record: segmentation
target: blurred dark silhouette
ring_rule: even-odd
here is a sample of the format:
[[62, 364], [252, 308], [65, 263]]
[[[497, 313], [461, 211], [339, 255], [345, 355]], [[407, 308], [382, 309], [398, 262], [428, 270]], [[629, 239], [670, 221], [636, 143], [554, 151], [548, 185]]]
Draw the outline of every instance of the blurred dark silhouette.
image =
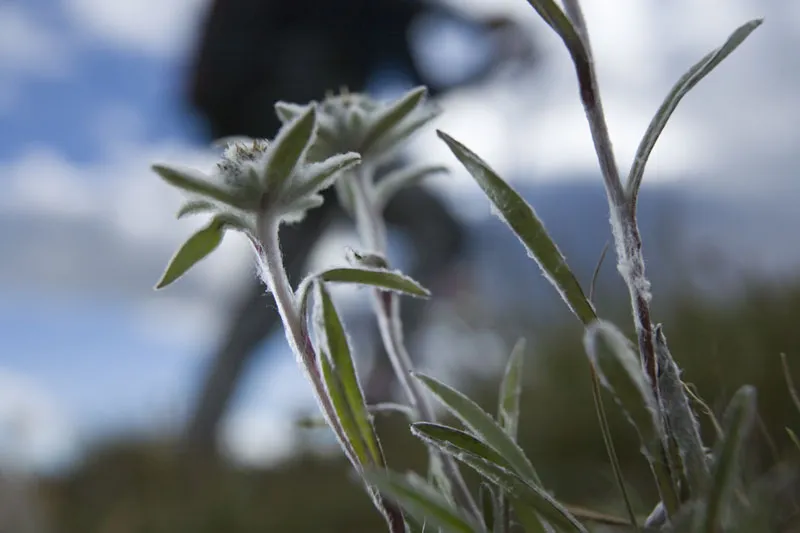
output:
[[[403, 77], [406, 88], [422, 84], [427, 85], [432, 98], [454, 88], [480, 81], [513, 58], [525, 65], [535, 58], [532, 47], [516, 24], [501, 16], [476, 21], [442, 6], [416, 0], [339, 0], [331, 3], [314, 0], [215, 0], [209, 11], [195, 60], [190, 89], [191, 105], [207, 123], [211, 138], [239, 135], [272, 139], [281, 125], [273, 108], [277, 100], [301, 103], [322, 99], [326, 93], [344, 87], [353, 92], [367, 91], [382, 76]], [[279, 326], [279, 318], [270, 296], [255, 276], [244, 299], [232, 315], [223, 339], [213, 354], [185, 435], [187, 444], [203, 453], [216, 451], [216, 430], [245, 368], [258, 346]], [[421, 187], [411, 187], [399, 193], [387, 207], [384, 215], [391, 229], [399, 229], [408, 236], [418, 259], [408, 274], [430, 287], [436, 287], [439, 277], [457, 257], [462, 246], [462, 229], [440, 201]], [[409, 41], [409, 28], [422, 17], [435, 17], [452, 22], [491, 41], [487, 60], [457, 81], [444, 83], [423, 75], [414, 60]], [[302, 223], [283, 227], [281, 237], [282, 249], [291, 283], [296, 284], [301, 278], [306, 259], [326, 225], [343, 214], [332, 189], [327, 190], [323, 207], [310, 211]], [[365, 387], [369, 401], [386, 399], [394, 379], [381, 345], [378, 359]], [[403, 301], [404, 324], [408, 336], [420, 325], [423, 301]]]

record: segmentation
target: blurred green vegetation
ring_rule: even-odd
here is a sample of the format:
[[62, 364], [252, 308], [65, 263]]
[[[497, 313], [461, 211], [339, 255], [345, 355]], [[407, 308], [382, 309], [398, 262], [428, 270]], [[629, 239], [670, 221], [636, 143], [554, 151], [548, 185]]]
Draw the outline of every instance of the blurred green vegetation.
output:
[[[382, 521], [349, 473], [345, 461], [306, 454], [270, 470], [242, 470], [228, 464], [190, 461], [165, 444], [127, 442], [99, 447], [78, 471], [63, 479], [43, 481], [38, 489], [44, 515], [54, 531], [68, 533], [295, 532], [341, 532], [382, 531]], [[778, 285], [747, 282], [742, 297], [732, 301], [702, 301], [690, 295], [675, 296], [655, 310], [687, 382], [692, 383], [718, 415], [739, 384], [748, 383], [757, 386], [761, 421], [750, 438], [745, 469], [749, 477], [759, 476], [780, 461], [792, 465], [800, 455], [785, 432], [787, 426], [800, 432], [800, 414], [794, 410], [782, 371], [780, 353], [786, 353], [796, 382], [800, 382], [800, 282]], [[613, 477], [606, 459], [590, 393], [589, 368], [582, 349], [580, 325], [569, 322], [558, 328], [526, 326], [529, 347], [519, 440], [541, 474], [544, 482], [562, 501], [622, 514]], [[627, 482], [633, 487], [638, 512], [647, 513], [656, 497], [636, 437], [607, 395], [606, 404]], [[425, 453], [400, 416], [379, 417], [378, 428], [391, 465], [399, 470], [424, 467]], [[497, 378], [472, 382], [467, 392], [488, 410], [495, 412]], [[631, 333], [625, 301], [602, 313]], [[713, 426], [701, 415], [706, 443], [714, 444]]]

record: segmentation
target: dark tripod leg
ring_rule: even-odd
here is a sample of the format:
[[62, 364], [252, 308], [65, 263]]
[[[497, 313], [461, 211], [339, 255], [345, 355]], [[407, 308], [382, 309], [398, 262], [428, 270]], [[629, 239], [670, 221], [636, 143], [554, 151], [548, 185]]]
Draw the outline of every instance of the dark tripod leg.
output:
[[[266, 292], [264, 284], [254, 275], [244, 300], [232, 315], [221, 344], [210, 359], [208, 370], [184, 435], [185, 444], [191, 451], [206, 455], [214, 455], [217, 450], [217, 430], [244, 371], [259, 345], [269, 337], [280, 325], [279, 316], [272, 295]], [[306, 219], [298, 224], [281, 227], [280, 243], [288, 276], [294, 287], [300, 281], [307, 258], [318, 238], [337, 211], [334, 203], [327, 200], [324, 205], [308, 212]]]
[[[457, 259], [463, 247], [463, 230], [459, 222], [454, 218], [440, 199], [422, 187], [409, 187], [398, 192], [389, 203], [383, 213], [388, 225], [403, 232], [410, 239], [415, 256], [414, 266], [407, 274], [431, 290], [436, 298], [437, 277], [447, 273], [447, 267]], [[381, 344], [365, 393], [370, 403], [390, 400], [389, 387], [396, 382], [391, 364]], [[419, 298], [401, 297], [400, 307], [405, 337], [409, 339], [421, 327], [425, 309], [429, 302]]]

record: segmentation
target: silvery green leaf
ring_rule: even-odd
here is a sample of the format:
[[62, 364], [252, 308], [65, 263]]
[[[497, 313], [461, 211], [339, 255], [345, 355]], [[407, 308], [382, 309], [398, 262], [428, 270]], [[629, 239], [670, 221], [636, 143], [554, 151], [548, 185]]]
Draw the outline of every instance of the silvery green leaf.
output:
[[544, 21], [557, 33], [564, 43], [572, 58], [579, 72], [579, 77], [582, 71], [588, 64], [588, 53], [584, 44], [574, 26], [564, 12], [554, 0], [528, 0], [529, 4], [533, 7]]
[[521, 449], [516, 443], [490, 415], [474, 402], [462, 393], [431, 377], [416, 373], [413, 376], [437, 397], [437, 399], [498, 454], [524, 479], [533, 484], [540, 484], [539, 478], [529, 460]]
[[502, 427], [511, 438], [516, 440], [520, 410], [520, 400], [522, 384], [522, 371], [526, 342], [524, 338], [520, 338], [514, 346], [506, 367], [500, 389], [498, 415], [498, 419]]
[[279, 191], [283, 189], [284, 185], [295, 170], [304, 153], [308, 147], [316, 128], [316, 106], [311, 105], [303, 114], [283, 125], [275, 139], [268, 149], [268, 155], [264, 175], [267, 181], [264, 185], [271, 191]]
[[412, 424], [412, 432], [427, 443], [437, 447], [473, 469], [488, 480], [497, 485], [511, 496], [523, 503], [542, 518], [564, 530], [585, 533], [586, 529], [570, 511], [537, 485], [529, 483], [513, 471], [513, 467], [501, 456], [484, 442], [465, 432], [437, 424], [425, 423]]
[[714, 455], [714, 462], [712, 468], [712, 483], [703, 511], [697, 514], [697, 526], [707, 533], [716, 533], [719, 529], [723, 515], [729, 505], [740, 470], [740, 454], [743, 443], [755, 419], [756, 407], [756, 391], [752, 386], [744, 385], [737, 391], [728, 406], [723, 417], [724, 439], [717, 444]]
[[198, 214], [216, 210], [216, 205], [209, 201], [200, 199], [187, 202], [180, 208], [176, 216], [179, 219], [189, 215]]
[[277, 101], [274, 106], [277, 115], [281, 122], [286, 123], [291, 121], [306, 112], [310, 106], [306, 105], [302, 105], [281, 101]]
[[285, 191], [285, 199], [290, 202], [308, 195], [317, 193], [331, 186], [340, 175], [340, 173], [353, 167], [361, 161], [360, 155], [354, 152], [350, 152], [345, 154], [339, 154], [332, 156], [324, 161], [308, 165], [305, 171], [303, 180], [292, 184], [289, 190]]
[[[343, 326], [335, 307], [323, 283], [316, 283], [327, 343], [327, 353], [330, 354], [333, 370], [340, 385], [343, 396], [338, 403], [333, 401], [338, 413], [341, 409], [346, 409], [354, 424], [349, 430], [345, 425], [345, 429], [352, 442], [357, 440], [366, 445], [366, 450], [370, 456], [360, 457], [364, 464], [369, 463], [380, 466], [384, 465], [383, 455], [369, 415], [361, 386], [353, 362], [351, 353]], [[360, 446], [355, 446], [357, 454]]]
[[208, 180], [207, 176], [200, 172], [186, 167], [168, 166], [155, 164], [150, 168], [171, 185], [191, 193], [195, 193], [218, 201], [224, 204], [242, 209], [252, 209], [252, 201], [244, 197], [227, 187], [212, 183]]
[[346, 257], [349, 263], [361, 267], [372, 269], [388, 269], [388, 261], [383, 255], [376, 253], [367, 253], [359, 252], [350, 248], [347, 248]]
[[317, 194], [298, 198], [288, 205], [281, 206], [278, 215], [283, 223], [288, 224], [300, 223], [304, 219], [308, 210], [314, 209], [323, 205], [324, 201], [323, 197]]
[[497, 518], [497, 514], [496, 510], [497, 504], [497, 500], [491, 487], [488, 483], [482, 482], [479, 487], [479, 500], [481, 507], [484, 526], [487, 531], [494, 531]]
[[584, 344], [585, 350], [602, 383], [612, 394], [615, 400], [638, 433], [642, 444], [641, 451], [648, 460], [662, 500], [670, 516], [679, 506], [678, 490], [668, 466], [662, 462], [662, 444], [666, 441], [658, 413], [656, 400], [632, 345], [624, 335], [613, 325], [600, 319], [587, 326], [584, 336]]
[[703, 443], [700, 434], [699, 424], [690, 404], [680, 377], [680, 371], [669, 350], [661, 325], [657, 325], [654, 332], [654, 344], [659, 370], [658, 378], [662, 413], [669, 428], [669, 435], [676, 443], [680, 457], [680, 463], [687, 481], [692, 495], [701, 494], [707, 486], [710, 474]]
[[427, 88], [423, 86], [413, 89], [391, 104], [386, 106], [374, 115], [370, 117], [370, 122], [363, 140], [361, 150], [362, 155], [365, 156], [370, 153], [371, 148], [394, 128], [400, 124], [404, 119], [412, 113], [423, 100], [427, 94]]
[[199, 230], [186, 241], [173, 256], [155, 289], [160, 289], [169, 285], [185, 274], [189, 269], [217, 248], [223, 238], [223, 225], [218, 219], [214, 219], [205, 227]]
[[426, 483], [410, 481], [407, 477], [391, 471], [369, 469], [364, 473], [367, 481], [377, 487], [384, 496], [398, 505], [418, 522], [440, 528], [443, 533], [485, 533], [481, 525], [473, 522], [464, 510], [449, 502], [438, 493], [435, 488]]
[[648, 127], [637, 150], [627, 181], [627, 193], [635, 203], [643, 177], [645, 166], [658, 138], [665, 127], [670, 117], [683, 97], [731, 53], [762, 23], [764, 19], [754, 19], [743, 25], [733, 32], [722, 46], [709, 53], [687, 71], [672, 88], [659, 108]]
[[405, 167], [388, 174], [375, 184], [374, 195], [374, 203], [378, 208], [383, 209], [395, 194], [402, 189], [416, 184], [428, 177], [435, 174], [448, 172], [448, 168], [440, 165], [426, 165], [424, 166], [417, 166]]
[[416, 112], [402, 123], [393, 129], [373, 146], [371, 154], [379, 154], [384, 155], [391, 152], [395, 149], [399, 148], [402, 143], [422, 128], [427, 125], [435, 119], [441, 114], [440, 109], [432, 104], [426, 104], [424, 109], [418, 108]]
[[638, 432], [647, 450], [652, 450], [652, 443], [661, 441], [656, 402], [652, 390], [642, 369], [639, 359], [630, 342], [614, 325], [598, 319], [586, 328], [584, 336], [584, 344], [586, 352], [593, 365], [598, 371], [602, 383], [612, 394]]
[[437, 131], [439, 137], [443, 140], [480, 186], [493, 205], [493, 212], [511, 228], [526, 248], [530, 257], [536, 261], [545, 276], [556, 289], [570, 309], [583, 323], [587, 324], [596, 318], [595, 309], [586, 297], [579, 283], [570, 269], [565, 258], [548, 234], [542, 223], [531, 206], [478, 156], [463, 145], [443, 132]]
[[384, 269], [368, 268], [341, 267], [327, 270], [317, 275], [321, 279], [327, 282], [346, 283], [353, 283], [370, 286], [389, 291], [393, 291], [412, 296], [426, 298], [430, 296], [430, 292], [415, 281], [409, 277], [397, 272]]

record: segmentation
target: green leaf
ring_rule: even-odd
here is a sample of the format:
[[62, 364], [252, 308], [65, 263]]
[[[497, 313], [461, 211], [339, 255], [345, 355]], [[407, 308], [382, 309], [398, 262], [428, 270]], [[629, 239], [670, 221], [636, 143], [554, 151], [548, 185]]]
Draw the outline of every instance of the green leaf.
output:
[[716, 447], [712, 469], [712, 483], [706, 503], [704, 512], [698, 513], [698, 523], [706, 533], [718, 533], [722, 516], [729, 504], [738, 477], [741, 448], [755, 418], [756, 406], [756, 390], [751, 386], [745, 385], [737, 391], [729, 404], [723, 417], [724, 438]]
[[269, 191], [280, 191], [294, 171], [304, 152], [307, 148], [316, 128], [316, 106], [312, 105], [298, 117], [283, 125], [272, 144], [268, 148], [269, 155], [266, 163], [265, 174]]
[[630, 342], [614, 325], [602, 320], [597, 320], [586, 328], [584, 336], [584, 346], [589, 359], [597, 370], [602, 383], [612, 394], [638, 432], [647, 451], [653, 451], [653, 443], [660, 442], [661, 437], [658, 419], [656, 402], [636, 354]]
[[800, 440], [794, 431], [790, 428], [786, 427], [786, 431], [796, 448], [800, 451]]
[[419, 107], [417, 113], [393, 129], [372, 147], [372, 153], [377, 154], [381, 154], [393, 148], [398, 146], [405, 140], [422, 128], [438, 117], [441, 113], [440, 109], [431, 104], [427, 104], [423, 112]]
[[488, 483], [482, 482], [479, 487], [479, 500], [481, 505], [482, 515], [484, 526], [487, 531], [494, 531], [495, 527], [495, 523], [497, 518], [496, 511], [497, 500], [491, 487]]
[[705, 492], [710, 476], [705, 450], [700, 434], [700, 427], [696, 416], [690, 405], [683, 383], [680, 378], [680, 371], [671, 354], [667, 345], [662, 326], [657, 325], [654, 332], [654, 344], [659, 372], [658, 382], [662, 405], [662, 412], [669, 429], [669, 437], [675, 441], [680, 458], [680, 463], [689, 486], [690, 494], [695, 496]]
[[588, 53], [584, 44], [574, 26], [562, 9], [558, 6], [554, 0], [528, 0], [529, 4], [534, 8], [540, 16], [559, 36], [563, 41], [579, 72], [579, 77], [582, 70], [588, 68]]
[[466, 147], [443, 132], [437, 130], [438, 134], [474, 178], [493, 204], [495, 213], [511, 228], [527, 249], [529, 254], [537, 263], [545, 276], [556, 289], [572, 312], [586, 325], [597, 317], [595, 310], [586, 297], [579, 283], [571, 271], [564, 257], [550, 237], [532, 207], [482, 160]]
[[429, 389], [439, 400], [447, 408], [501, 457], [524, 479], [533, 484], [540, 484], [539, 478], [530, 462], [521, 449], [494, 419], [473, 401], [460, 392], [433, 378], [415, 372], [414, 377]]
[[374, 202], [381, 210], [386, 206], [394, 195], [402, 189], [416, 184], [430, 176], [439, 173], [447, 173], [449, 168], [439, 165], [427, 165], [421, 166], [404, 167], [389, 174], [376, 183], [374, 191]]
[[370, 151], [373, 146], [414, 111], [423, 100], [427, 94], [427, 88], [423, 86], [412, 89], [395, 102], [385, 107], [371, 118], [370, 124], [365, 134], [361, 149], [362, 156], [366, 156]]
[[672, 88], [651, 121], [637, 149], [633, 164], [629, 174], [626, 187], [628, 195], [632, 198], [635, 205], [647, 161], [661, 133], [664, 129], [670, 117], [683, 97], [701, 80], [707, 75], [731, 53], [762, 23], [764, 19], [754, 19], [743, 25], [733, 32], [722, 46], [709, 53], [687, 71]]
[[[359, 441], [365, 444], [369, 455], [359, 457], [364, 464], [370, 463], [380, 466], [384, 464], [383, 454], [369, 416], [364, 397], [353, 362], [343, 326], [330, 296], [323, 283], [317, 283], [317, 296], [320, 301], [328, 352], [331, 358], [332, 368], [340, 385], [342, 397], [337, 400], [332, 396], [332, 400], [338, 412], [346, 409], [356, 428], [345, 426], [345, 430], [352, 441]], [[354, 446], [358, 454], [358, 447]]]
[[218, 247], [223, 237], [223, 225], [220, 220], [215, 218], [205, 227], [190, 237], [173, 256], [155, 289], [161, 289], [169, 285], [185, 274], [188, 270]]
[[349, 152], [344, 154], [338, 154], [328, 158], [321, 162], [309, 165], [303, 181], [292, 185], [291, 189], [286, 192], [285, 201], [290, 202], [303, 197], [317, 193], [331, 186], [340, 177], [340, 173], [351, 168], [360, 163], [361, 159], [360, 155], [354, 152]]
[[205, 175], [193, 169], [182, 167], [160, 165], [156, 164], [150, 168], [171, 185], [186, 191], [208, 197], [228, 205], [242, 209], [249, 209], [253, 207], [252, 200], [237, 196], [235, 192], [227, 188], [211, 183]]
[[433, 487], [426, 483], [420, 482], [412, 482], [404, 476], [395, 472], [370, 469], [365, 472], [365, 477], [368, 482], [373, 485], [388, 499], [393, 501], [414, 518], [418, 522], [439, 527], [445, 533], [483, 533], [483, 528], [471, 520], [465, 511], [444, 499]]
[[498, 419], [505, 432], [515, 441], [517, 437], [518, 425], [520, 410], [520, 400], [522, 384], [522, 371], [526, 342], [524, 338], [520, 338], [514, 347], [508, 361], [500, 389]]
[[282, 123], [287, 123], [298, 117], [308, 110], [310, 106], [306, 105], [301, 105], [282, 101], [278, 101], [274, 105], [277, 116]]
[[449, 427], [428, 423], [417, 423], [412, 425], [412, 432], [428, 444], [435, 446], [468, 466], [530, 508], [547, 521], [561, 528], [571, 531], [587, 532], [581, 523], [570, 513], [568, 509], [554, 499], [540, 487], [526, 481], [511, 470], [511, 466], [485, 443], [466, 433]]
[[206, 200], [194, 200], [186, 203], [180, 208], [176, 216], [176, 218], [180, 219], [187, 216], [215, 210], [217, 208], [213, 203]]
[[325, 282], [346, 283], [353, 283], [372, 286], [380, 289], [402, 293], [407, 295], [425, 298], [430, 297], [430, 292], [412, 279], [398, 272], [382, 269], [341, 267], [328, 270], [316, 275]]
[[638, 433], [642, 444], [642, 452], [648, 460], [662, 500], [670, 516], [679, 506], [678, 490], [668, 468], [662, 461], [662, 445], [665, 441], [654, 395], [641, 366], [637, 355], [628, 339], [613, 325], [600, 319], [589, 325], [585, 330], [584, 341], [585, 350], [602, 383], [612, 394], [614, 398]]

